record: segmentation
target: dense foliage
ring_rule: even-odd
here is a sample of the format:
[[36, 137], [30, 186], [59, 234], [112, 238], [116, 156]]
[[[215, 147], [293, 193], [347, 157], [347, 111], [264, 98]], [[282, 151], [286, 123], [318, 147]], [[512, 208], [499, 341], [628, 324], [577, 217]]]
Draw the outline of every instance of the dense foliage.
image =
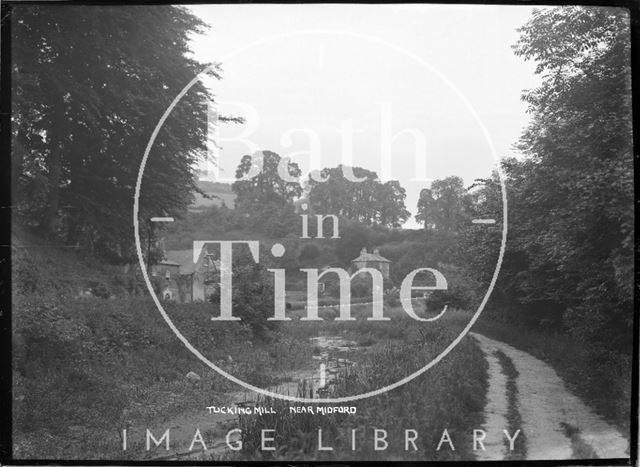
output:
[[[187, 207], [195, 190], [194, 164], [204, 151], [207, 89], [197, 84], [169, 117], [152, 152], [143, 181], [141, 218], [165, 214], [184, 219], [159, 230], [168, 249], [191, 248], [193, 239], [253, 239], [261, 241], [259, 265], [245, 253], [234, 254], [233, 314], [244, 321], [223, 327], [203, 325], [215, 311], [218, 296], [211, 303], [165, 304], [175, 324], [213, 360], [247, 382], [265, 386], [279, 382], [274, 377], [312, 361], [308, 337], [320, 333], [315, 322], [308, 335], [293, 335], [304, 328], [266, 321], [273, 310], [272, 266], [287, 269], [287, 291], [302, 291], [305, 283], [300, 267], [348, 267], [363, 247], [376, 248], [392, 262], [389, 290], [415, 268], [435, 267], [446, 276], [450, 289], [429, 295], [426, 309], [437, 312], [445, 305], [471, 311], [491, 279], [497, 259], [502, 229], [502, 177], [508, 195], [509, 235], [501, 272], [485, 313], [475, 329], [509, 343], [551, 363], [558, 372], [599, 410], [628, 419], [633, 284], [634, 222], [628, 16], [619, 9], [567, 7], [538, 10], [523, 28], [514, 53], [537, 63], [542, 85], [525, 93], [532, 119], [518, 143], [522, 158], [504, 158], [498, 171], [466, 188], [457, 176], [438, 180], [421, 192], [417, 218], [426, 226], [421, 232], [396, 228], [407, 219], [404, 190], [397, 181], [381, 183], [374, 172], [356, 166], [351, 173], [364, 181], [350, 181], [340, 166], [321, 171], [326, 183], [311, 178], [306, 186], [282, 178], [277, 168], [296, 179], [300, 168], [266, 151], [259, 174], [248, 156], [241, 160], [233, 190], [237, 197], [235, 210], [223, 205], [189, 213]], [[89, 451], [100, 457], [119, 455], [119, 428], [144, 423], [210, 404], [213, 396], [236, 388], [196, 360], [163, 323], [136, 271], [105, 264], [97, 255], [116, 261], [131, 261], [131, 205], [136, 176], [147, 139], [168, 103], [202, 67], [187, 57], [187, 36], [205, 26], [181, 7], [13, 6], [13, 203], [20, 220], [40, 229], [51, 240], [40, 248], [41, 235], [12, 239], [14, 445], [17, 456], [83, 458]], [[480, 349], [468, 338], [431, 372], [386, 396], [365, 401], [358, 407], [358, 424], [401, 428], [408, 423], [421, 431], [425, 448], [436, 442], [438, 423], [455, 428], [475, 426], [485, 401], [484, 364]], [[379, 337], [372, 327], [355, 323], [374, 349], [343, 382], [352, 394], [395, 381], [447, 344], [468, 319], [468, 312], [451, 312], [426, 335], [410, 321], [386, 323]], [[310, 213], [338, 215], [340, 239], [301, 239], [298, 202], [307, 194]], [[286, 414], [279, 419], [295, 456], [315, 448], [306, 435], [316, 429], [316, 419]], [[351, 288], [354, 299], [370, 300], [370, 284], [357, 279]], [[268, 418], [253, 418], [245, 442], [249, 447]], [[325, 300], [336, 303], [336, 278], [326, 281]], [[270, 246], [277, 241], [287, 248], [282, 259], [271, 255]], [[331, 333], [348, 330], [349, 323], [326, 321]], [[203, 375], [200, 386], [192, 385], [184, 376], [191, 370]], [[330, 418], [321, 419], [327, 435], [339, 438]], [[353, 456], [379, 458], [362, 445]], [[497, 219], [496, 225], [472, 225], [475, 218]], [[469, 453], [442, 451], [441, 460]], [[374, 336], [395, 341], [376, 348]], [[59, 239], [80, 249], [56, 248]]]
[[279, 155], [271, 151], [260, 151], [256, 154], [243, 156], [239, 165], [236, 170], [236, 180], [233, 184], [233, 190], [237, 197], [237, 202], [247, 205], [270, 203], [284, 204], [292, 202], [302, 194], [302, 188], [299, 180], [301, 173], [299, 166], [286, 158], [282, 159]]
[[[532, 118], [519, 143], [524, 159], [504, 159], [501, 169], [507, 185], [509, 224], [507, 249], [498, 283], [492, 298], [492, 310], [508, 320], [550, 326], [570, 332], [573, 336], [592, 345], [627, 351], [631, 343], [633, 279], [633, 223], [634, 219], [629, 36], [628, 16], [620, 9], [572, 7], [537, 11], [521, 31], [521, 37], [514, 48], [517, 55], [538, 62], [537, 72], [543, 76], [541, 87], [524, 93]], [[465, 232], [467, 264], [475, 276], [487, 281], [495, 263], [499, 240], [499, 228], [470, 228]], [[473, 193], [472, 216], [500, 218], [502, 202], [498, 177], [495, 173], [491, 179], [479, 181]]]
[[[149, 8], [138, 6], [14, 6], [12, 10], [13, 58], [13, 123], [12, 178], [15, 182], [13, 197], [20, 220], [38, 227], [51, 238], [62, 238], [67, 242], [105, 255], [116, 262], [130, 259], [132, 251], [132, 210], [135, 182], [146, 144], [162, 114], [177, 94], [204, 66], [187, 57], [189, 34], [202, 32], [206, 25], [182, 7], [164, 6]], [[198, 82], [172, 111], [158, 136], [143, 177], [141, 200], [141, 219], [159, 215], [172, 215], [185, 209], [195, 189], [193, 171], [194, 162], [203, 154], [206, 135], [206, 106], [211, 97], [206, 88]]]
[[322, 169], [320, 176], [323, 181], [319, 181], [312, 177], [308, 179], [309, 199], [311, 209], [320, 214], [334, 214], [367, 225], [375, 225], [387, 227], [400, 227], [409, 217], [409, 213], [405, 208], [404, 201], [406, 197], [405, 189], [397, 181], [393, 180], [382, 183], [375, 172], [359, 167], [350, 168], [339, 165], [338, 167]]
[[468, 199], [463, 180], [457, 176], [451, 176], [441, 180], [435, 180], [430, 187], [421, 190], [417, 206], [418, 212], [416, 216], [416, 220], [423, 223], [426, 229], [438, 230], [446, 232], [454, 232], [461, 229], [465, 222], [469, 220], [464, 208], [465, 203]]

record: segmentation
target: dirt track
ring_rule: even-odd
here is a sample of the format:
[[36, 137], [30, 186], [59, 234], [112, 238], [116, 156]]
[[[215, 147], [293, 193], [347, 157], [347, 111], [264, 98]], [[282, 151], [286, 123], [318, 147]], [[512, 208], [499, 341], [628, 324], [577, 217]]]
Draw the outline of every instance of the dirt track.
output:
[[[526, 460], [553, 459], [570, 459], [590, 457], [607, 458], [629, 458], [629, 443], [615, 427], [608, 423], [568, 390], [562, 380], [550, 366], [529, 354], [504, 343], [493, 340], [479, 334], [471, 333], [485, 353], [489, 366], [489, 386], [485, 411], [486, 450], [478, 453], [478, 459], [503, 460], [509, 453], [501, 435], [503, 429], [508, 426], [508, 415], [507, 379], [497, 356], [500, 351], [510, 359], [519, 375], [515, 378], [517, 389], [516, 408], [522, 420], [520, 427], [525, 437]], [[489, 434], [497, 434], [500, 438], [491, 439]]]

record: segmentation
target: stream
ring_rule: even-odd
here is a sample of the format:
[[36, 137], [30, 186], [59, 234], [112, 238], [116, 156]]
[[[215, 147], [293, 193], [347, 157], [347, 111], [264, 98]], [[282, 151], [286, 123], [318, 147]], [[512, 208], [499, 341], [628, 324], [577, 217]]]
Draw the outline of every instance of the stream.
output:
[[[289, 372], [286, 376], [287, 381], [268, 389], [272, 392], [280, 394], [299, 396], [298, 391], [301, 384], [307, 388], [312, 387], [313, 398], [329, 397], [334, 391], [337, 378], [341, 371], [346, 371], [356, 363], [351, 360], [333, 354], [353, 352], [358, 349], [357, 343], [340, 336], [319, 336], [308, 339], [317, 354], [313, 358], [314, 366]], [[199, 427], [206, 438], [204, 426], [209, 431], [229, 431], [237, 426], [237, 415], [217, 413], [209, 413], [206, 409], [186, 413], [171, 421], [171, 444], [177, 447], [170, 450], [166, 455], [153, 457], [149, 460], [202, 460], [221, 459], [230, 453], [225, 440], [207, 445], [207, 450], [195, 447], [192, 451], [188, 450], [194, 436], [195, 427]], [[226, 406], [256, 406], [256, 394], [245, 390], [226, 394], [227, 398]], [[237, 442], [240, 436], [237, 432], [235, 437], [231, 436], [230, 443]]]

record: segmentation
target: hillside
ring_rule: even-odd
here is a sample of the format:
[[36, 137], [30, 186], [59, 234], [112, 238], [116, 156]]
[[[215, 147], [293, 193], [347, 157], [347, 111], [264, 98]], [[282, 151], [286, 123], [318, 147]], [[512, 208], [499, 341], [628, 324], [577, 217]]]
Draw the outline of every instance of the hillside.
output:
[[12, 280], [15, 292], [27, 294], [38, 293], [43, 294], [55, 293], [67, 297], [77, 297], [87, 292], [105, 297], [112, 296], [138, 295], [143, 293], [142, 284], [133, 280], [133, 272], [123, 266], [108, 265], [84, 253], [79, 253], [76, 248], [67, 246], [57, 242], [45, 239], [23, 227], [15, 224], [12, 228]]
[[[104, 458], [127, 457], [119, 450], [121, 429], [132, 423], [145, 423], [164, 418], [191, 406], [215, 401], [215, 392], [228, 389], [228, 382], [209, 373], [172, 333], [139, 282], [128, 283], [121, 267], [102, 265], [96, 258], [78, 256], [72, 249], [46, 242], [37, 236], [24, 231], [16, 231], [13, 236], [13, 371], [14, 415], [13, 430], [15, 457], [84, 458], [88, 455]], [[201, 335], [212, 350], [212, 358], [225, 358], [248, 331], [232, 322], [225, 330]], [[185, 329], [198, 329], [204, 313], [211, 312], [202, 305], [194, 304], [183, 309], [189, 313], [179, 313], [173, 318]], [[184, 377], [191, 370], [202, 376], [202, 385], [194, 386]], [[104, 292], [103, 296], [83, 296], [78, 292], [87, 288]], [[264, 375], [250, 376], [242, 369], [238, 372], [249, 380], [265, 379]]]
[[234, 208], [236, 196], [233, 192], [230, 184], [228, 184], [217, 182], [212, 182], [204, 180], [199, 180], [197, 183], [198, 187], [212, 198], [207, 198], [199, 193], [195, 193], [195, 200], [189, 209], [192, 212], [198, 212], [206, 208], [213, 206], [220, 206], [225, 205], [230, 208]]

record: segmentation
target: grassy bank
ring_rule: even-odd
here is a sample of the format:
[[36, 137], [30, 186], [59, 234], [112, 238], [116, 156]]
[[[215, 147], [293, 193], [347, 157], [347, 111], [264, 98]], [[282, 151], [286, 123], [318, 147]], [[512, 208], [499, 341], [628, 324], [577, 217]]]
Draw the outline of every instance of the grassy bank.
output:
[[[23, 232], [14, 239], [12, 324], [13, 328], [13, 427], [14, 455], [18, 458], [121, 458], [128, 454], [121, 451], [120, 430], [131, 425], [145, 425], [159, 419], [167, 419], [190, 408], [207, 406], [219, 400], [225, 392], [239, 388], [200, 362], [171, 331], [140, 284], [122, 282], [122, 268], [101, 265], [90, 258], [84, 258], [67, 249], [53, 245], [39, 246], [44, 241]], [[276, 330], [261, 339], [255, 339], [250, 329], [236, 322], [213, 326], [210, 318], [211, 310], [209, 304], [169, 305], [165, 307], [178, 328], [206, 352], [208, 358], [244, 380], [256, 384], [278, 382], [264, 368], [292, 367], [311, 358], [311, 348], [301, 347]], [[103, 297], [80, 297], [78, 291], [89, 287], [107, 290]], [[185, 377], [191, 370], [202, 378], [195, 384]]]
[[[18, 297], [14, 306], [13, 368], [14, 372], [14, 441], [16, 457], [79, 458], [121, 456], [119, 434], [121, 429], [133, 423], [140, 424], [159, 418], [167, 418], [188, 408], [207, 406], [216, 400], [217, 395], [237, 388], [195, 358], [175, 336], [163, 320], [150, 299], [133, 298], [106, 300], [96, 298], [68, 300], [56, 303], [36, 296]], [[207, 325], [198, 315], [206, 313], [195, 306], [173, 311], [173, 317], [179, 329], [208, 329], [199, 336], [198, 344], [209, 351], [208, 357], [244, 380], [256, 384], [270, 384], [273, 377], [263, 369], [280, 365], [295, 367], [297, 361], [310, 359], [311, 348], [298, 348], [295, 343], [274, 336], [274, 342], [255, 342], [249, 346], [251, 331], [235, 322], [221, 328]], [[190, 370], [199, 375], [202, 379], [195, 385], [185, 377]]]
[[[486, 364], [482, 353], [471, 338], [465, 338], [445, 359], [425, 373], [397, 389], [360, 401], [336, 405], [356, 406], [356, 415], [343, 414], [327, 415], [288, 413], [290, 403], [272, 399], [262, 399], [261, 404], [276, 407], [277, 414], [262, 417], [240, 416], [239, 426], [243, 431], [243, 445], [242, 458], [290, 460], [315, 459], [386, 460], [438, 460], [473, 459], [471, 436], [473, 428], [482, 427], [487, 379]], [[362, 350], [356, 365], [338, 379], [333, 397], [360, 394], [395, 382], [420, 368], [443, 349], [459, 333], [462, 323], [459, 316], [420, 327], [409, 318], [387, 323], [355, 322], [343, 323], [327, 322], [325, 326], [329, 329], [339, 325], [344, 334], [354, 338], [358, 332], [375, 339], [376, 343]], [[260, 451], [260, 430], [276, 428], [276, 445], [279, 449], [273, 453]], [[388, 437], [388, 448], [382, 452], [374, 449], [373, 433], [376, 428], [386, 430]], [[436, 450], [444, 429], [448, 429], [455, 446], [455, 451], [449, 450], [447, 443], [440, 451]], [[414, 429], [418, 434], [415, 452], [412, 446], [406, 451], [404, 437], [406, 429]], [[322, 428], [323, 445], [333, 447], [334, 451], [318, 451], [317, 428]], [[356, 430], [356, 448], [352, 449], [352, 430]], [[301, 395], [308, 395], [308, 389], [303, 387]]]
[[[122, 428], [171, 424], [175, 417], [228, 399], [226, 393], [240, 389], [204, 365], [175, 336], [138, 283], [121, 282], [121, 268], [100, 265], [60, 247], [28, 247], [14, 250], [13, 331], [13, 425], [14, 455], [18, 458], [100, 459], [141, 457], [140, 449], [122, 452], [120, 435]], [[449, 356], [425, 374], [391, 392], [356, 403], [357, 416], [289, 416], [283, 404], [282, 418], [256, 417], [239, 420], [245, 432], [243, 458], [268, 457], [270, 453], [255, 453], [256, 434], [261, 424], [276, 423], [282, 447], [274, 457], [293, 459], [331, 457], [314, 451], [317, 446], [312, 436], [318, 426], [326, 427], [324, 442], [335, 447], [335, 459], [471, 459], [471, 429], [481, 426], [487, 375], [483, 356], [471, 339], [465, 339]], [[189, 341], [214, 363], [244, 381], [263, 387], [279, 384], [292, 370], [317, 364], [312, 358], [315, 350], [309, 338], [321, 335], [339, 335], [356, 343], [360, 350], [348, 354], [358, 364], [338, 381], [338, 395], [352, 395], [390, 384], [421, 368], [453, 339], [464, 323], [453, 312], [437, 323], [416, 323], [397, 307], [386, 307], [384, 315], [394, 318], [387, 322], [370, 322], [371, 305], [353, 305], [354, 322], [334, 321], [338, 311], [330, 307], [319, 312], [326, 322], [299, 321], [303, 310], [290, 310], [293, 319], [257, 337], [248, 327], [238, 322], [211, 323], [211, 304], [166, 305], [167, 313]], [[387, 430], [389, 447], [384, 453], [373, 450], [371, 432], [376, 426]], [[418, 452], [404, 451], [404, 429], [416, 429]], [[448, 430], [457, 450], [435, 450], [444, 429]], [[105, 292], [102, 296], [84, 297], [78, 292], [88, 287]], [[357, 449], [351, 450], [350, 429], [360, 430]], [[194, 372], [201, 378], [196, 384], [185, 377], [188, 372]], [[23, 246], [37, 243], [37, 238], [27, 238]]]

